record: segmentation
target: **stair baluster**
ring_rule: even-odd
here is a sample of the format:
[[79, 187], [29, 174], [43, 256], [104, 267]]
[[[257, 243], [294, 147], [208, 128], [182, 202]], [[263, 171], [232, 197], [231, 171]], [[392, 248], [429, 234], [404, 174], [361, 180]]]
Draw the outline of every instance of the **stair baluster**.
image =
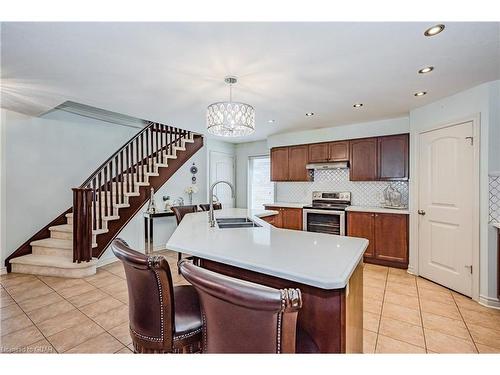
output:
[[74, 227], [79, 228], [73, 235], [73, 262], [81, 263], [82, 261], [87, 262], [92, 259], [92, 214], [92, 189], [85, 187], [83, 188], [73, 188], [73, 219]]

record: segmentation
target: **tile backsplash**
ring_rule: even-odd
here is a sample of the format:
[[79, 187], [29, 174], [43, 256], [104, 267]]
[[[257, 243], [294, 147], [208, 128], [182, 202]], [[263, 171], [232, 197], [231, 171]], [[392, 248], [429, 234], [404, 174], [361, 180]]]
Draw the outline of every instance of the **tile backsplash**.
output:
[[489, 175], [489, 222], [493, 222], [500, 223], [500, 174]]
[[361, 206], [379, 206], [383, 196], [383, 191], [387, 186], [391, 185], [402, 194], [402, 201], [404, 205], [408, 205], [408, 182], [404, 181], [382, 182], [377, 181], [369, 182], [359, 182], [349, 181], [349, 169], [336, 169], [332, 170], [315, 170], [314, 182], [276, 182], [276, 202], [311, 202], [312, 191], [347, 191], [351, 192], [352, 205]]

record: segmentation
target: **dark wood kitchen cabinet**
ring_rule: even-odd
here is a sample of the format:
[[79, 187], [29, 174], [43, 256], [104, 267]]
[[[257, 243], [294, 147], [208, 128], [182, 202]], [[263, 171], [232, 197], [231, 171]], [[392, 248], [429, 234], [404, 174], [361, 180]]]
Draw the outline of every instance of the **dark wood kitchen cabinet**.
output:
[[347, 212], [347, 232], [349, 236], [365, 238], [369, 240], [370, 244], [365, 252], [364, 257], [365, 262], [401, 268], [408, 268], [408, 215], [403, 214], [381, 213], [357, 212]]
[[350, 181], [369, 181], [392, 180], [408, 180], [409, 174], [408, 166], [409, 154], [409, 138], [408, 134], [400, 134], [400, 135], [377, 137], [359, 139], [350, 141]]
[[274, 226], [280, 228], [298, 230], [302, 230], [302, 209], [300, 208], [279, 207], [273, 206], [265, 206], [265, 209], [268, 210], [278, 211], [278, 214], [273, 216], [273, 220], [262, 218]]
[[288, 181], [289, 159], [288, 147], [280, 147], [271, 149], [271, 181]]
[[313, 177], [306, 168], [307, 163], [322, 163], [348, 161], [350, 170], [349, 175], [351, 181], [383, 181], [400, 180], [407, 181], [409, 177], [409, 134], [400, 134], [398, 135], [384, 136], [341, 141], [319, 143], [275, 148], [271, 149], [271, 181], [310, 181]]
[[285, 229], [302, 230], [302, 225], [303, 221], [302, 216], [302, 209], [298, 208], [284, 208], [283, 211], [283, 222], [282, 227]]
[[374, 213], [362, 212], [348, 212], [347, 217], [347, 232], [348, 236], [355, 237], [364, 238], [369, 240], [369, 244], [364, 254], [364, 258], [369, 259], [374, 257], [374, 246], [375, 240]]
[[408, 150], [409, 144], [409, 138], [408, 134], [400, 134], [402, 135], [387, 136], [378, 138], [378, 180], [408, 180], [408, 158], [409, 154]]
[[373, 181], [378, 179], [378, 169], [377, 156], [378, 138], [366, 138], [362, 139], [350, 140], [350, 181]]
[[306, 168], [308, 160], [308, 145], [297, 145], [299, 146], [280, 147], [271, 149], [271, 181], [309, 181], [309, 174]]
[[308, 145], [302, 145], [300, 146], [292, 146], [288, 148], [288, 181], [308, 181], [308, 172], [306, 167], [308, 160]]
[[326, 162], [328, 161], [329, 153], [329, 144], [327, 143], [318, 143], [316, 144], [312, 144], [308, 145], [308, 159], [309, 163], [321, 163]]
[[344, 161], [349, 161], [349, 146], [350, 142], [348, 141], [336, 141], [338, 142], [333, 142], [329, 143], [329, 161], [335, 162]]
[[309, 163], [319, 163], [328, 162], [349, 161], [349, 141], [338, 141], [334, 142], [311, 144], [308, 147], [308, 159]]

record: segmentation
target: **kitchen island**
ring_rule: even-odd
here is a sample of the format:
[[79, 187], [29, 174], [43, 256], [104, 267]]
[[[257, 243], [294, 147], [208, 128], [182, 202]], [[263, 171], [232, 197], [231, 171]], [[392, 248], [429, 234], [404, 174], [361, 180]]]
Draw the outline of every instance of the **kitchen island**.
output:
[[362, 266], [363, 254], [368, 245], [368, 241], [364, 239], [276, 228], [260, 218], [277, 214], [277, 211], [265, 210], [225, 209], [214, 212], [216, 218], [248, 217], [261, 226], [248, 228], [210, 228], [206, 212], [187, 214], [167, 243], [167, 249], [193, 255], [202, 267], [230, 276], [277, 288], [299, 288], [302, 292], [303, 306], [298, 315], [298, 326], [313, 339], [318, 351], [324, 353], [361, 353], [363, 340], [363, 281]]

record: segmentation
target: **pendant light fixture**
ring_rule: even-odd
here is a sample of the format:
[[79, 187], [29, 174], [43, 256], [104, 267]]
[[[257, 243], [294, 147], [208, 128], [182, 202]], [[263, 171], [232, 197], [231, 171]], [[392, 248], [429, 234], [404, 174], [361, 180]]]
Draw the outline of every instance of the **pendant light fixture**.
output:
[[232, 85], [237, 84], [237, 78], [233, 76], [229, 76], [224, 79], [225, 83], [229, 85], [229, 101], [222, 102], [218, 102], [211, 104], [207, 107], [207, 129], [210, 134], [226, 137], [240, 137], [252, 134], [255, 130], [255, 110], [251, 105], [244, 103], [232, 101]]

